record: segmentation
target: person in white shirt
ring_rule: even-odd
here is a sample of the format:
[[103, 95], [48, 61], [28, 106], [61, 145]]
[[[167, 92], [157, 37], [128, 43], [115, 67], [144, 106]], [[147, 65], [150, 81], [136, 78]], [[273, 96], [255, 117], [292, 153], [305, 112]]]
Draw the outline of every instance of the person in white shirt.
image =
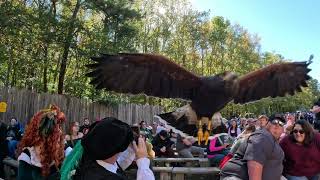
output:
[[144, 139], [140, 137], [137, 144], [133, 137], [133, 133], [129, 125], [115, 118], [107, 117], [91, 126], [89, 131], [75, 147], [71, 153], [65, 160], [60, 171], [62, 180], [70, 179], [79, 180], [109, 180], [128, 180], [123, 169], [126, 169], [132, 162], [136, 158], [138, 168], [137, 175], [137, 180], [154, 180], [155, 178], [153, 172], [149, 169], [150, 161], [147, 157], [147, 152]]

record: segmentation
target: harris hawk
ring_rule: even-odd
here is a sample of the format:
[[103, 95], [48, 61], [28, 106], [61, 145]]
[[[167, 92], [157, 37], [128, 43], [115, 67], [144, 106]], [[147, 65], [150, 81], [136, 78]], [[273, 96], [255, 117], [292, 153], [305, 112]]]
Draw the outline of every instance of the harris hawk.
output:
[[[198, 76], [175, 63], [165, 56], [153, 54], [131, 53], [119, 53], [117, 54], [103, 54], [100, 56], [91, 58], [95, 63], [86, 66], [93, 70], [86, 75], [92, 78], [90, 83], [98, 89], [103, 89], [120, 93], [141, 94], [163, 98], [179, 98], [191, 101], [190, 106], [195, 113], [201, 126], [201, 119], [211, 119], [214, 113], [220, 111], [228, 102], [233, 101], [236, 103], [245, 103], [267, 97], [285, 96], [287, 94], [294, 95], [296, 91], [302, 91], [301, 87], [307, 87], [307, 82], [310, 78], [308, 65], [311, 63], [312, 55], [308, 62], [285, 62], [273, 64], [241, 76], [237, 76], [234, 72], [226, 72], [212, 76]], [[198, 138], [203, 136], [202, 128], [198, 128]], [[204, 140], [200, 138], [199, 141]]]

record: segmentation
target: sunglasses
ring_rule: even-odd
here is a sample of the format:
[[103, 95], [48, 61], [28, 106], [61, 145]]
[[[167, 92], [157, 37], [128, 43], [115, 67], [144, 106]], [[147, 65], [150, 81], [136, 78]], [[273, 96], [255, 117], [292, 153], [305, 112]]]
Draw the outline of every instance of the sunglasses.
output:
[[299, 131], [300, 134], [304, 134], [306, 132], [303, 130], [299, 130], [295, 129], [294, 131], [293, 129], [293, 133], [297, 134]]
[[280, 125], [282, 128], [284, 125], [284, 123], [283, 122], [276, 119], [277, 120], [273, 120], [271, 123], [275, 125], [276, 124]]

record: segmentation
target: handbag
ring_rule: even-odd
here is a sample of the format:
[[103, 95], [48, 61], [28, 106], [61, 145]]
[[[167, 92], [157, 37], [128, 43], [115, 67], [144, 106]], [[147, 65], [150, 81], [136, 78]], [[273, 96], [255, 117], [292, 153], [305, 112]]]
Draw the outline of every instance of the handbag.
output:
[[220, 161], [219, 168], [222, 169], [225, 165], [233, 156], [234, 155], [230, 153], [228, 154]]

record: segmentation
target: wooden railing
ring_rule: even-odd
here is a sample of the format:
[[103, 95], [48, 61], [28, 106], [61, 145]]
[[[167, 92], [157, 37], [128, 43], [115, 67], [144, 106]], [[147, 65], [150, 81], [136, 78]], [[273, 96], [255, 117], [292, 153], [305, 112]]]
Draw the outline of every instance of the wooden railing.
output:
[[169, 163], [186, 163], [192, 166], [195, 166], [200, 165], [200, 167], [207, 167], [209, 166], [209, 162], [207, 158], [156, 158], [152, 160], [153, 166], [164, 166]]
[[[212, 177], [217, 177], [218, 180], [218, 176], [220, 172], [220, 169], [216, 167], [207, 167], [209, 166], [208, 159], [206, 158], [154, 158], [156, 159], [152, 160], [153, 166], [153, 171], [155, 174], [159, 174], [159, 179], [162, 180], [184, 180], [186, 176], [191, 175], [209, 175]], [[17, 170], [18, 166], [18, 161], [10, 158], [3, 159], [5, 174], [5, 179], [8, 180], [14, 179], [15, 178], [11, 178], [11, 171], [13, 170]], [[166, 163], [174, 163], [172, 162], [179, 163], [190, 163], [192, 167], [165, 167]], [[192, 165], [197, 165], [197, 163], [201, 166], [199, 167], [195, 167]], [[161, 164], [161, 167], [156, 166]]]
[[220, 169], [216, 167], [153, 167], [153, 172], [155, 173], [159, 173], [160, 175], [160, 180], [184, 180], [186, 176], [191, 175], [210, 175], [211, 178], [209, 179], [214, 180], [218, 180], [219, 178]]

